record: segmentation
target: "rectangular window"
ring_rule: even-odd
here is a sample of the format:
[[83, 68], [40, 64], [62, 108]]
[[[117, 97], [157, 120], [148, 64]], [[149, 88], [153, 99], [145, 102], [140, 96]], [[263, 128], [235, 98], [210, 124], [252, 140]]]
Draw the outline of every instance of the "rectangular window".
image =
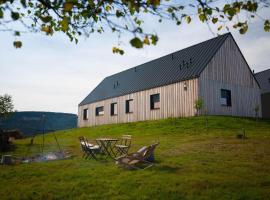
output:
[[96, 116], [100, 116], [104, 115], [104, 106], [100, 106], [102, 107], [96, 107]]
[[159, 109], [160, 107], [160, 94], [152, 94], [154, 95], [150, 95], [150, 108], [153, 109]]
[[231, 92], [230, 90], [222, 89], [221, 90], [221, 99], [220, 99], [222, 107], [223, 106], [231, 106]]
[[111, 103], [111, 116], [116, 115], [117, 115], [117, 103]]
[[126, 113], [133, 113], [133, 99], [129, 99], [131, 100], [126, 100]]
[[87, 120], [88, 118], [88, 109], [83, 109], [83, 120]]

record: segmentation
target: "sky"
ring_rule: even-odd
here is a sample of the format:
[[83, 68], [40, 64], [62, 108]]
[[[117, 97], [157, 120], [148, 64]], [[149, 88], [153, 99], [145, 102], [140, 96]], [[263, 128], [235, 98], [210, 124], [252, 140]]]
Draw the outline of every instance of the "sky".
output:
[[[52, 37], [41, 34], [35, 34], [27, 33], [22, 36], [23, 46], [21, 49], [15, 49], [12, 44], [14, 40], [14, 36], [10, 33], [0, 32], [0, 95], [8, 93], [12, 96], [16, 111], [46, 111], [72, 113], [77, 114], [78, 105], [96, 86], [105, 77], [162, 56], [214, 37], [207, 25], [201, 23], [194, 19], [191, 24], [178, 26], [168, 21], [161, 24], [149, 19], [147, 25], [147, 29], [155, 31], [159, 37], [159, 41], [157, 45], [138, 50], [131, 47], [128, 42], [130, 38], [126, 36], [122, 37], [123, 44], [122, 46], [125, 50], [125, 56], [116, 55], [112, 53], [112, 47], [117, 45], [117, 36], [110, 33], [92, 35], [88, 38], [80, 38], [78, 44], [71, 43], [63, 34], [56, 34]], [[256, 19], [251, 25], [247, 34], [241, 35], [236, 31], [231, 31], [250, 67], [257, 72], [270, 68], [269, 60], [270, 52], [270, 34], [263, 31], [262, 21]]]

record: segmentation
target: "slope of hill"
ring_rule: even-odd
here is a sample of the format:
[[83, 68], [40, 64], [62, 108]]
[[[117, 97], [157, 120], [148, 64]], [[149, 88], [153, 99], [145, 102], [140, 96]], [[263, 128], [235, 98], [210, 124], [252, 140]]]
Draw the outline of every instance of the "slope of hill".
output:
[[15, 112], [10, 115], [7, 119], [3, 119], [2, 121], [2, 125], [3, 129], [18, 129], [26, 136], [32, 135], [35, 134], [42, 133], [44, 127], [44, 129], [45, 133], [60, 130], [69, 129], [77, 127], [77, 115], [73, 114], [64, 113], [46, 112], [38, 112], [29, 111], [25, 112]]
[[[61, 131], [57, 132], [57, 138], [62, 148], [72, 153], [73, 157], [70, 159], [39, 163], [23, 164], [12, 166], [0, 166], [0, 178], [1, 182], [0, 193], [1, 200], [8, 199], [112, 199], [217, 199], [270, 199], [270, 121], [258, 121], [251, 119], [246, 119], [230, 117], [208, 117], [208, 129], [204, 128], [206, 124], [204, 117], [192, 117], [190, 118], [181, 118], [123, 124], [110, 125]], [[160, 142], [155, 152], [156, 161], [154, 166], [145, 170], [137, 171], [129, 171], [118, 168], [113, 160], [103, 161], [98, 161], [82, 158], [78, 137], [85, 136], [90, 140], [100, 137], [120, 138], [124, 134], [132, 134], [132, 145], [131, 152], [136, 150], [157, 140]], [[35, 137], [33, 148], [29, 149], [29, 139], [16, 140], [16, 151], [6, 153], [15, 156], [21, 156], [39, 153], [42, 142], [42, 136]], [[47, 152], [57, 149], [53, 134], [46, 134], [44, 150]], [[243, 127], [246, 132], [248, 139], [239, 139], [235, 136], [242, 132]]]

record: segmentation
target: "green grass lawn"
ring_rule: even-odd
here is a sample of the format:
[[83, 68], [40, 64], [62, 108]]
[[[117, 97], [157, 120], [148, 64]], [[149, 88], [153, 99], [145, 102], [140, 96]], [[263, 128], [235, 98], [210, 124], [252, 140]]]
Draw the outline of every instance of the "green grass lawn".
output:
[[[71, 159], [38, 163], [24, 164], [9, 166], [0, 166], [0, 199], [108, 199], [270, 199], [270, 121], [256, 121], [252, 119], [245, 119], [229, 117], [209, 117], [208, 129], [205, 128], [205, 119], [201, 117], [193, 117], [133, 123], [117, 125], [106, 125], [97, 127], [77, 129], [57, 132], [57, 136], [62, 148], [68, 151], [73, 155]], [[155, 152], [156, 165], [145, 170], [137, 171], [130, 171], [118, 168], [113, 161], [103, 162], [83, 159], [78, 140], [78, 136], [82, 135], [92, 139], [102, 136], [119, 137], [123, 134], [131, 134], [133, 138], [132, 150], [136, 150], [142, 146], [150, 144], [157, 139], [160, 143]], [[20, 156], [39, 153], [42, 139], [39, 135], [35, 140], [35, 146], [28, 150], [29, 139], [16, 141], [16, 150], [9, 153], [15, 156]], [[45, 151], [51, 151], [57, 148], [51, 133], [45, 136]], [[243, 127], [246, 131], [248, 139], [244, 140], [238, 139], [236, 137]]]

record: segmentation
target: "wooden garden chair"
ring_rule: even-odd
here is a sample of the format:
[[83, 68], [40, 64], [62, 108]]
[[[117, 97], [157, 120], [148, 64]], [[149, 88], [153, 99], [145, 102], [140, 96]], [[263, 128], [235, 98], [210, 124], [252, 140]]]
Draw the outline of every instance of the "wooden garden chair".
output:
[[125, 155], [127, 154], [129, 149], [130, 149], [131, 144], [131, 140], [132, 136], [130, 135], [123, 135], [120, 141], [120, 143], [115, 145], [115, 149], [117, 150], [117, 155]]
[[[147, 147], [145, 147], [138, 151], [134, 153], [119, 157], [116, 160], [116, 164], [124, 168], [131, 169], [145, 169], [150, 167], [154, 165], [152, 158], [153, 158], [154, 152], [155, 149], [158, 144], [158, 142]], [[150, 159], [151, 161], [149, 161]]]
[[81, 148], [84, 154], [83, 153], [83, 157], [87, 158], [91, 157], [95, 159], [97, 159], [97, 155], [100, 151], [100, 146], [95, 144], [89, 143], [87, 139], [88, 138], [83, 137], [79, 137], [79, 141], [80, 141]]

